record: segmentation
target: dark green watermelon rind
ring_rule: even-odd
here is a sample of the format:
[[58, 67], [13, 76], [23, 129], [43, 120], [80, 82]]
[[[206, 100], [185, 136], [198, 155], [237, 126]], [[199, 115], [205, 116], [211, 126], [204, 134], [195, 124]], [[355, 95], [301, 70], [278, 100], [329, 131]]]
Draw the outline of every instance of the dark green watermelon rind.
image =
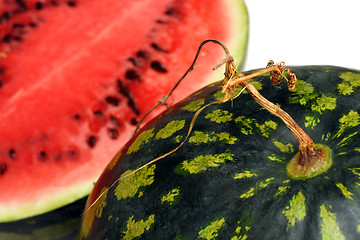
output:
[[0, 239], [3, 240], [71, 240], [76, 239], [81, 221], [81, 217], [86, 200], [86, 198], [77, 201], [64, 207], [58, 209], [45, 214], [40, 215], [22, 220], [0, 224]]
[[[293, 92], [288, 92], [287, 86], [272, 87], [267, 76], [256, 77], [261, 94], [288, 112], [316, 143], [326, 145], [332, 150], [333, 164], [327, 171], [313, 178], [302, 180], [290, 179], [286, 172], [286, 164], [297, 152], [298, 142], [283, 123], [258, 105], [245, 92], [232, 102], [208, 106], [199, 116], [189, 139], [178, 151], [163, 159], [116, 183], [85, 215], [81, 236], [88, 239], [106, 238], [111, 239], [131, 239], [139, 235], [143, 239], [324, 239], [358, 239], [360, 235], [360, 149], [360, 115], [360, 71], [330, 66], [292, 67], [297, 76], [299, 84]], [[175, 148], [185, 137], [191, 120], [196, 109], [220, 97], [220, 82], [198, 91], [148, 123], [122, 150], [121, 156], [113, 161], [97, 183], [88, 203], [94, 200], [100, 190], [111, 185], [128, 169], [133, 170]], [[169, 122], [175, 123], [170, 128]]]

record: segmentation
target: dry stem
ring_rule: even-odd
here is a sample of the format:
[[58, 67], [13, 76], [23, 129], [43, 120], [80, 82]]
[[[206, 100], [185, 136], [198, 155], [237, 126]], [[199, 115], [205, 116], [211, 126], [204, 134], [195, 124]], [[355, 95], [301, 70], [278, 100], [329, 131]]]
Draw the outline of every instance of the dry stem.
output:
[[[239, 84], [253, 97], [255, 101], [271, 113], [281, 119], [292, 132], [299, 142], [299, 149], [301, 156], [299, 163], [301, 165], [310, 165], [317, 160], [321, 158], [321, 153], [314, 148], [314, 144], [312, 140], [287, 113], [280, 108], [263, 97], [248, 80], [265, 73], [270, 72], [272, 83], [275, 84], [279, 81], [281, 81], [280, 76], [288, 82], [290, 91], [295, 87], [296, 77], [294, 73], [289, 69], [284, 67], [284, 61], [274, 65], [273, 61], [269, 61], [266, 68], [245, 76], [242, 73], [238, 72], [233, 59], [228, 50], [220, 41], [209, 39], [202, 42], [199, 47], [193, 62], [185, 73], [167, 95], [160, 99], [156, 105], [152, 109], [148, 111], [140, 121], [134, 133], [135, 134], [143, 121], [149, 113], [153, 111], [157, 106], [165, 104], [168, 98], [190, 71], [192, 71], [201, 49], [206, 43], [211, 42], [220, 45], [226, 53], [226, 58], [213, 68], [215, 69], [225, 64], [225, 70], [222, 90], [225, 95], [223, 99], [218, 101], [212, 102], [199, 109], [194, 115], [185, 139], [174, 149], [152, 160], [146, 164], [138, 168], [125, 176], [119, 178], [105, 191], [100, 194], [87, 208], [84, 213], [93, 207], [105, 193], [115, 185], [119, 181], [124, 178], [136, 173], [141, 169], [160, 160], [176, 151], [185, 143], [191, 132], [198, 116], [204, 109], [210, 105], [223, 103], [233, 98], [233, 94]], [[287, 71], [288, 77], [283, 74]]]
[[[272, 60], [268, 62], [267, 68], [245, 76], [237, 71], [233, 59], [226, 55], [227, 60], [225, 70], [225, 77], [223, 81], [223, 92], [227, 100], [231, 98], [238, 84], [247, 89], [246, 90], [253, 98], [256, 102], [267, 110], [272, 114], [280, 118], [290, 130], [299, 142], [299, 149], [301, 156], [299, 163], [301, 165], [313, 164], [317, 152], [314, 148], [314, 142], [292, 118], [283, 110], [262, 96], [248, 80], [265, 73], [270, 72], [272, 83], [275, 84], [279, 81], [280, 76], [288, 82], [290, 91], [295, 87], [296, 75], [289, 69], [284, 67], [284, 62], [274, 65]], [[288, 77], [283, 74], [287, 71]]]

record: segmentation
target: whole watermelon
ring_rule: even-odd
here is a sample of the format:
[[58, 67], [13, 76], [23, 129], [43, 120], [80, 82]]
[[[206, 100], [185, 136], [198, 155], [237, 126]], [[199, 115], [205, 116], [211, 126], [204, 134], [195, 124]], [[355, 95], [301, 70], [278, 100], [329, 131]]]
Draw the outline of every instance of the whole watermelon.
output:
[[[105, 169], [88, 200], [80, 235], [81, 239], [227, 239], [235, 240], [256, 239], [360, 239], [360, 125], [360, 71], [332, 66], [303, 66], [291, 68], [298, 78], [293, 92], [288, 90], [285, 82], [273, 87], [267, 73], [253, 79], [253, 84], [263, 96], [287, 112], [316, 143], [330, 148], [328, 169], [320, 171], [314, 167], [314, 174], [297, 178], [287, 169], [289, 161], [297, 154], [298, 141], [282, 121], [255, 102], [246, 90], [234, 100], [219, 104], [212, 104], [203, 109], [197, 118], [185, 143], [175, 151], [188, 134], [194, 115], [201, 107], [223, 98], [221, 82], [207, 86], [167, 110], [151, 121], [124, 146]], [[145, 164], [170, 152], [167, 156], [134, 172]]]

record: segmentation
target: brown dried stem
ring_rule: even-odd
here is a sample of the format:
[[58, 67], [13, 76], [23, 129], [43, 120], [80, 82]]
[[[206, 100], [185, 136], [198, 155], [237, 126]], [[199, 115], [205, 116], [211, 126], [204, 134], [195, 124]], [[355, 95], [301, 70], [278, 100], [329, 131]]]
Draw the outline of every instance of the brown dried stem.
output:
[[[275, 84], [279, 81], [280, 76], [288, 82], [290, 91], [295, 87], [296, 75], [292, 73], [291, 69], [285, 68], [283, 62], [274, 65], [272, 61], [268, 62], [267, 68], [245, 76], [237, 71], [233, 59], [226, 55], [227, 60], [226, 65], [225, 77], [223, 81], [223, 92], [226, 100], [231, 99], [232, 95], [235, 90], [236, 86], [241, 85], [253, 98], [256, 102], [267, 110], [272, 114], [280, 118], [290, 130], [299, 142], [299, 149], [301, 156], [299, 163], [301, 165], [311, 165], [317, 158], [317, 152], [314, 148], [314, 142], [292, 118], [289, 114], [268, 100], [260, 94], [249, 80], [265, 73], [270, 72], [272, 83]], [[288, 77], [284, 76], [287, 71]]]
[[299, 150], [302, 156], [299, 163], [301, 165], [305, 165], [311, 162], [312, 156], [315, 156], [314, 143], [313, 141], [303, 130], [291, 117], [291, 116], [279, 107], [269, 101], [260, 94], [252, 84], [247, 81], [239, 83], [242, 87], [246, 87], [247, 92], [252, 96], [255, 101], [267, 110], [272, 114], [280, 118], [290, 130], [299, 142]]

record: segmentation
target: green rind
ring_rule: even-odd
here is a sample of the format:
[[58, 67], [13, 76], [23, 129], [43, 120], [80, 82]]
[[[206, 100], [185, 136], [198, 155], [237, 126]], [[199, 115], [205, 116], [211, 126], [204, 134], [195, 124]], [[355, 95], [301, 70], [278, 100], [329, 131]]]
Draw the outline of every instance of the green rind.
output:
[[[228, 19], [228, 27], [230, 32], [235, 34], [226, 42], [226, 46], [231, 49], [231, 53], [238, 67], [242, 66], [245, 60], [246, 52], [248, 43], [249, 35], [249, 21], [247, 8], [244, 0], [224, 0], [228, 6], [230, 6], [226, 15]], [[209, 79], [208, 83], [210, 83], [224, 78], [223, 68], [219, 68], [209, 75]]]
[[86, 198], [82, 198], [82, 199], [57, 210], [41, 215], [22, 220], [6, 223], [0, 223], [0, 239], [3, 240], [67, 240], [74, 239], [77, 237], [81, 220], [81, 215], [83, 212]]
[[88, 183], [84, 183], [74, 184], [66, 188], [59, 192], [51, 194], [47, 198], [34, 202], [30, 201], [26, 204], [22, 203], [21, 205], [15, 202], [12, 204], [8, 204], [7, 207], [0, 206], [0, 212], [4, 215], [0, 217], [0, 222], [7, 222], [19, 220], [19, 216], [25, 216], [29, 217], [49, 213], [54, 210], [59, 209], [59, 202], [66, 206], [75, 202], [87, 196], [89, 192], [93, 189], [94, 183], [90, 182]]
[[[244, 0], [226, 0], [229, 6], [233, 6], [229, 10], [228, 16], [231, 16], [232, 19], [229, 20], [229, 24], [232, 24], [232, 32], [236, 32], [239, 34], [235, 34], [234, 38], [230, 39], [228, 43], [228, 46], [234, 54], [233, 56], [236, 61], [237, 66], [241, 66], [243, 63], [245, 58], [248, 40], [249, 28], [249, 23], [248, 12]], [[217, 79], [222, 79], [223, 75], [221, 77]]]
[[[82, 234], [83, 240], [105, 235], [109, 239], [118, 239], [126, 229], [123, 227], [132, 215], [137, 221], [146, 220], [151, 214], [155, 216], [153, 225], [141, 235], [141, 239], [217, 239], [324, 239], [328, 236], [332, 236], [336, 239], [360, 239], [360, 152], [358, 144], [360, 140], [360, 124], [344, 120], [350, 111], [360, 112], [360, 93], [355, 91], [349, 95], [338, 93], [338, 84], [344, 81], [341, 77], [341, 73], [350, 71], [358, 74], [359, 71], [327, 66], [310, 66], [308, 67], [292, 67], [298, 78], [313, 87], [315, 96], [309, 96], [309, 101], [301, 103], [291, 99], [296, 99], [298, 92], [289, 92], [284, 84], [281, 88], [272, 87], [267, 76], [262, 76], [254, 80], [261, 80], [263, 86], [261, 93], [267, 98], [284, 109], [304, 128], [305, 116], [315, 116], [320, 120], [315, 127], [306, 130], [315, 143], [328, 146], [332, 152], [332, 166], [319, 175], [303, 180], [291, 178], [286, 171], [287, 164], [294, 156], [298, 143], [291, 133], [282, 122], [255, 103], [248, 94], [241, 95], [232, 102], [211, 105], [200, 114], [193, 127], [193, 132], [201, 132], [210, 136], [225, 132], [237, 139], [234, 145], [223, 141], [204, 141], [197, 144], [187, 141], [175, 152], [156, 162], [153, 182], [145, 187], [140, 198], [136, 196], [132, 198], [117, 200], [114, 191], [119, 183], [109, 189], [105, 206], [102, 210], [102, 216], [93, 218], [83, 223], [92, 225], [88, 234]], [[123, 154], [113, 169], [103, 173], [92, 194], [94, 200], [102, 187], [108, 187], [127, 169], [133, 170], [154, 159], [162, 156], [178, 146], [179, 142], [173, 142], [174, 135], [167, 139], [151, 139], [136, 152], [129, 155]], [[204, 106], [217, 98], [221, 82], [200, 90], [174, 106], [161, 117], [150, 122], [141, 131], [153, 128], [155, 134], [172, 121], [186, 120], [185, 127], [176, 132], [175, 136], [186, 136], [194, 112], [187, 111], [185, 106], [198, 99], [205, 99]], [[311, 108], [321, 96], [330, 96], [337, 99], [335, 108], [321, 108], [320, 112], [315, 108]], [[173, 205], [161, 203], [161, 198], [174, 189], [181, 189], [181, 197]], [[265, 137], [258, 126], [267, 121], [277, 123]], [[191, 169], [202, 169], [191, 174], [181, 167], [191, 162], [196, 166]], [[239, 117], [245, 117], [253, 121], [247, 125], [238, 123]], [[232, 157], [220, 161], [215, 157], [225, 153]], [[226, 113], [227, 120], [223, 122], [224, 114], [220, 114], [217, 122], [213, 112]], [[123, 149], [123, 153], [136, 140], [132, 139]], [[193, 161], [199, 156], [203, 156], [200, 161]], [[242, 131], [245, 127], [253, 132]], [[208, 156], [208, 161], [204, 160]]]

